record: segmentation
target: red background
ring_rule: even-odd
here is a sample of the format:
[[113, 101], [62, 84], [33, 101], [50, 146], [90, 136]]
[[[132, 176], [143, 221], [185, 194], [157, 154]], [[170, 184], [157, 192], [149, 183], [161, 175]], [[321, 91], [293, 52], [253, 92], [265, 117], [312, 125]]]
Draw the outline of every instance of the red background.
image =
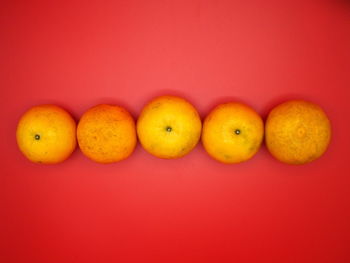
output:
[[[0, 262], [33, 262], [37, 263], [74, 262], [306, 262], [350, 263], [349, 159], [350, 105], [350, 3], [346, 1], [233, 1], [226, 0], [130, 1], [0, 1], [0, 87], [1, 91], [0, 168]], [[113, 103], [125, 106], [136, 117], [145, 103], [156, 95], [173, 94], [185, 97], [196, 106], [203, 118], [216, 103], [231, 100], [240, 100], [252, 106], [264, 117], [274, 105], [291, 98], [307, 99], [320, 104], [330, 117], [333, 127], [333, 138], [328, 151], [321, 159], [305, 166], [290, 166], [279, 163], [270, 156], [264, 147], [251, 161], [237, 165], [223, 165], [209, 158], [200, 144], [185, 158], [177, 160], [160, 160], [148, 154], [139, 146], [129, 159], [112, 165], [102, 165], [91, 162], [77, 149], [70, 159], [61, 164], [48, 166], [32, 164], [23, 157], [16, 146], [15, 133], [17, 120], [30, 106], [43, 103], [53, 103], [65, 107], [78, 120], [84, 111], [97, 103]]]

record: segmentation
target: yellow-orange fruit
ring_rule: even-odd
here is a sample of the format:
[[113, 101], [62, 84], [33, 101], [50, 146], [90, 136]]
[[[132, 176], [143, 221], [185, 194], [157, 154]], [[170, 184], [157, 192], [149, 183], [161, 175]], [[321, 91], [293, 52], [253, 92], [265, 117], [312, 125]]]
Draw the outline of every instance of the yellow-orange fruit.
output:
[[69, 157], [76, 147], [76, 123], [69, 113], [68, 113], [63, 109], [54, 105], [39, 105], [31, 108], [21, 117], [18, 124], [16, 133], [17, 143], [21, 151], [30, 161], [38, 163], [51, 164], [60, 163]]
[[154, 99], [144, 107], [137, 121], [137, 131], [140, 142], [145, 150], [156, 157], [168, 159], [179, 158], [189, 153], [196, 145], [200, 139], [201, 129], [201, 122], [200, 117], [197, 111], [189, 102], [182, 98], [174, 96], [162, 96]]

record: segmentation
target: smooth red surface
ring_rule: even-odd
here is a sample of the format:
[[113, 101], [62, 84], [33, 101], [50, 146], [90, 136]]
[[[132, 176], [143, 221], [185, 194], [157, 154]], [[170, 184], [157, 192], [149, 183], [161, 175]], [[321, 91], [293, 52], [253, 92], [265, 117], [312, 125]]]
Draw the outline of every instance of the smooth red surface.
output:
[[[0, 145], [0, 262], [52, 263], [61, 262], [202, 262], [317, 262], [350, 263], [350, 174], [349, 170], [350, 98], [350, 4], [346, 1], [208, 1], [9, 1], [0, 2], [0, 110], [1, 114]], [[269, 109], [286, 99], [297, 98], [310, 100], [321, 105], [330, 117], [333, 127], [333, 138], [328, 151], [321, 159], [305, 166], [288, 166], [274, 160], [264, 147], [251, 161], [238, 165], [224, 165], [210, 159], [200, 144], [190, 155], [178, 160], [162, 160], [149, 155], [139, 145], [130, 159], [111, 165], [102, 165], [91, 162], [78, 150], [63, 164], [47, 166], [30, 163], [20, 153], [14, 140], [17, 120], [30, 106], [43, 103], [59, 104], [69, 110], [77, 120], [85, 110], [98, 103], [113, 103], [126, 106], [136, 118], [145, 103], [155, 96], [169, 93], [185, 97], [195, 105], [203, 117], [219, 102], [238, 99], [252, 106], [265, 117]]]

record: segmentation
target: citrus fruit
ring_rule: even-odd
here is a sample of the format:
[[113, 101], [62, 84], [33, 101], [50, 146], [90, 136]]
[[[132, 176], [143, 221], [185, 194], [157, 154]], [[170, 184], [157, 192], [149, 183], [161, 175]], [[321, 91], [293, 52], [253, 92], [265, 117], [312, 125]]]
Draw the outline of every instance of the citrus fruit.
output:
[[236, 102], [230, 102], [218, 105], [211, 111], [205, 119], [203, 125], [202, 138], [202, 142], [205, 149], [210, 156], [218, 161], [229, 164], [234, 163], [238, 163], [246, 161], [254, 156], [260, 147], [263, 139], [264, 127], [261, 117], [250, 107], [244, 104]]
[[82, 153], [92, 160], [99, 163], [112, 163], [128, 158], [134, 150], [137, 142], [135, 124], [133, 118], [127, 110], [119, 106], [102, 104], [93, 107], [86, 111], [81, 118], [78, 124], [77, 133], [78, 143]]
[[20, 119], [17, 128], [16, 135], [17, 143], [21, 152], [32, 162], [48, 164], [60, 163], [69, 157], [76, 147], [76, 123], [69, 113], [68, 113], [63, 109], [54, 105], [41, 105], [30, 108]]
[[200, 117], [197, 111], [189, 102], [182, 98], [174, 96], [161, 96], [154, 99], [144, 107], [137, 121], [137, 131], [140, 142], [145, 150], [156, 157], [169, 159], [182, 157], [191, 151], [199, 141], [201, 132], [201, 122]]
[[304, 164], [312, 161], [320, 157], [326, 150], [330, 141], [331, 135], [331, 127], [330, 122], [324, 111], [317, 105], [310, 102], [299, 100], [292, 100], [281, 104], [271, 110], [268, 116], [265, 127], [266, 141], [266, 145], [270, 153], [277, 159], [285, 163], [292, 164]]

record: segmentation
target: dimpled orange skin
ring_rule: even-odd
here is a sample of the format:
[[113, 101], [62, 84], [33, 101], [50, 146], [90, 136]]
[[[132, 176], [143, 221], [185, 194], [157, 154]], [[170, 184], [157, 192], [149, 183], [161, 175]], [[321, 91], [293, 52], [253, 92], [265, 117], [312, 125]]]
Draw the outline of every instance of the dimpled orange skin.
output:
[[76, 123], [69, 113], [68, 113], [63, 109], [54, 105], [39, 105], [31, 108], [22, 116], [18, 124], [16, 134], [17, 143], [22, 153], [32, 162], [47, 164], [54, 164], [62, 162], [68, 158], [74, 150], [76, 146]]
[[263, 139], [264, 127], [261, 117], [251, 108], [245, 104], [234, 102], [230, 102], [216, 106], [205, 119], [203, 124], [202, 141], [204, 148], [211, 157], [220, 162], [230, 164], [243, 162], [249, 160], [256, 154], [260, 147]]
[[122, 107], [111, 105], [102, 104], [94, 107], [85, 112], [78, 123], [77, 136], [80, 149], [89, 159], [99, 163], [111, 163], [123, 160], [130, 156], [134, 150], [137, 143], [135, 124], [134, 120], [128, 111]]
[[197, 111], [189, 102], [182, 98], [174, 96], [161, 96], [154, 99], [144, 107], [137, 121], [137, 131], [139, 139], [144, 149], [151, 154], [157, 157], [167, 159], [173, 159], [182, 157], [189, 153], [196, 145], [200, 138], [202, 125], [200, 117]]
[[271, 110], [268, 116], [265, 127], [265, 134], [266, 145], [269, 151], [274, 157], [282, 162], [295, 165], [308, 163], [322, 156], [329, 144], [331, 137], [331, 125], [329, 119], [321, 108], [317, 105], [310, 102], [299, 100], [292, 100], [281, 104]]

